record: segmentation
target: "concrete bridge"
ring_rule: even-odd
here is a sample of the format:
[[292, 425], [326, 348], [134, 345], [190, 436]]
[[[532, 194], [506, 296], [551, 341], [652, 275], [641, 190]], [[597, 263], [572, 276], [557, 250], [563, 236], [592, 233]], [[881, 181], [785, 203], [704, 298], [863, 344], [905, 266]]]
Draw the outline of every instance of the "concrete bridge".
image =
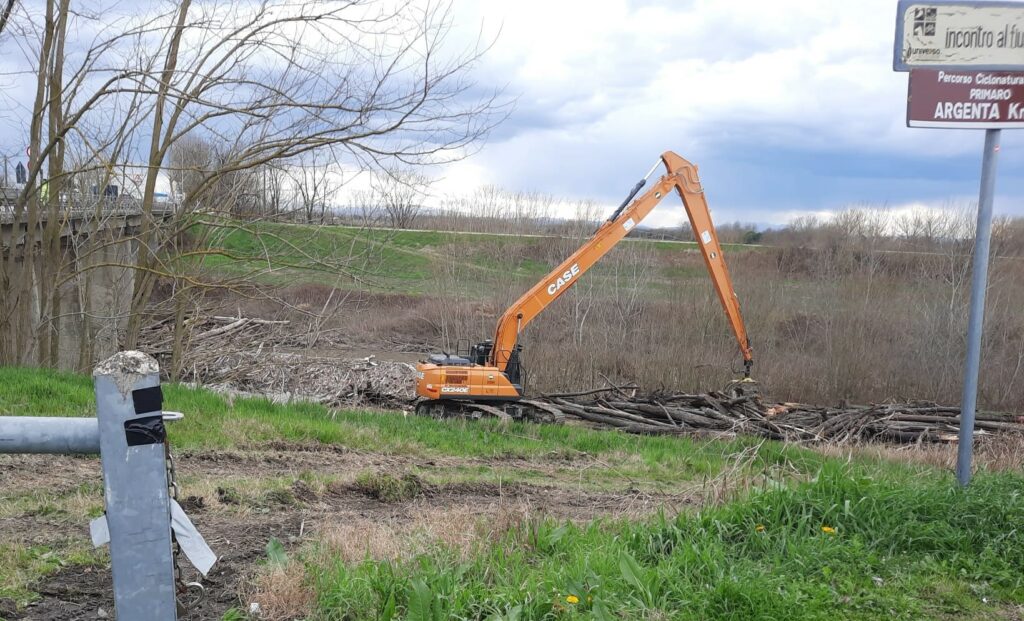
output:
[[[56, 340], [57, 363], [61, 368], [83, 370], [119, 350], [120, 339], [126, 327], [136, 272], [128, 267], [137, 261], [138, 246], [137, 235], [145, 217], [139, 201], [130, 197], [88, 197], [84, 200], [61, 201], [58, 221], [61, 252], [61, 273], [72, 277], [54, 293], [54, 328], [51, 333]], [[6, 257], [14, 248], [21, 248], [30, 240], [38, 246], [41, 242], [43, 231], [49, 224], [44, 213], [34, 232], [30, 232], [24, 216], [16, 223], [13, 206], [18, 190], [0, 188], [0, 250]], [[42, 252], [35, 252], [30, 276], [35, 284], [32, 288], [31, 316], [38, 318], [41, 314], [38, 284], [46, 272], [54, 273], [55, 266], [44, 266]], [[174, 205], [163, 204], [154, 209], [153, 218], [163, 220], [173, 215]], [[38, 343], [32, 352], [25, 352], [27, 363], [38, 360]], [[13, 335], [0, 335], [0, 338], [13, 338]]]

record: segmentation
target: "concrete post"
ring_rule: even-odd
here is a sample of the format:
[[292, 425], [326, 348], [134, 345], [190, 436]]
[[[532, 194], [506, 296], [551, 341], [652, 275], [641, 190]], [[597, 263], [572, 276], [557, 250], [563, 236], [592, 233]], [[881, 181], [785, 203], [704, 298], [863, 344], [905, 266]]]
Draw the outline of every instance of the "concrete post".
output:
[[168, 484], [165, 457], [165, 441], [158, 365], [154, 359], [140, 352], [129, 351], [117, 353], [98, 365], [93, 372], [95, 389], [105, 500], [117, 618], [121, 621], [176, 621], [176, 614]]

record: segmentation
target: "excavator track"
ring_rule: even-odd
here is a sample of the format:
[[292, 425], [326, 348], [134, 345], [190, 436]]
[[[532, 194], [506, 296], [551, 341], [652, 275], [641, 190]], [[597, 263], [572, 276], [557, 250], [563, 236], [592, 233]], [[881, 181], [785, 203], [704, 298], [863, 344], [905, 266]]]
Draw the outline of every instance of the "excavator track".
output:
[[528, 400], [505, 402], [478, 402], [470, 400], [423, 400], [416, 403], [415, 414], [438, 419], [451, 419], [478, 420], [485, 417], [496, 418], [504, 422], [513, 421], [522, 421], [543, 424], [563, 424], [565, 419], [563, 413], [542, 403]]

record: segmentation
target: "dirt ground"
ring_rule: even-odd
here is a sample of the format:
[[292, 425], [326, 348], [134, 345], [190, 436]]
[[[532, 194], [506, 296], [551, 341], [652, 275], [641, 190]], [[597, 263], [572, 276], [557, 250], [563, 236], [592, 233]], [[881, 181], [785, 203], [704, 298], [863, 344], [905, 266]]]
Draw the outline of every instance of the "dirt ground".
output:
[[[389, 502], [376, 499], [353, 482], [357, 472], [399, 472], [414, 469], [429, 480], [431, 471], [442, 473], [459, 467], [518, 466], [554, 471], [559, 464], [510, 459], [423, 458], [363, 453], [343, 449], [277, 444], [248, 451], [208, 452], [178, 455], [178, 470], [183, 481], [182, 504], [219, 558], [210, 576], [203, 581], [207, 595], [182, 619], [218, 619], [231, 607], [249, 608], [245, 595], [252, 592], [251, 576], [266, 557], [266, 544], [274, 537], [292, 551], [309, 538], [325, 539], [352, 556], [387, 557], [396, 551], [389, 548], [397, 533], [425, 532], [453, 544], [481, 520], [548, 516], [561, 519], [586, 520], [601, 516], [639, 516], [663, 509], [678, 510], [695, 501], [684, 494], [671, 496], [626, 489], [615, 493], [594, 492], [557, 485], [469, 482], [427, 485], [412, 499]], [[19, 612], [9, 602], [0, 600], [0, 616], [9, 619], [90, 620], [114, 617], [109, 564], [92, 566], [68, 565], [33, 587], [41, 597]], [[26, 494], [44, 484], [54, 490], [55, 498], [79, 495], [84, 487], [95, 490], [88, 502], [101, 503], [99, 488], [88, 488], [101, 480], [98, 460], [84, 457], [2, 456], [0, 460], [0, 486], [10, 495]], [[87, 515], [76, 516], [74, 509], [63, 513], [27, 512], [0, 519], [0, 540], [61, 547], [88, 542]], [[244, 494], [262, 479], [289, 486], [290, 492], [278, 500], [250, 505], [222, 491], [232, 485]], [[337, 478], [330, 484], [307, 484], [303, 479], [310, 472]], [[197, 574], [187, 567], [185, 580], [195, 580]]]

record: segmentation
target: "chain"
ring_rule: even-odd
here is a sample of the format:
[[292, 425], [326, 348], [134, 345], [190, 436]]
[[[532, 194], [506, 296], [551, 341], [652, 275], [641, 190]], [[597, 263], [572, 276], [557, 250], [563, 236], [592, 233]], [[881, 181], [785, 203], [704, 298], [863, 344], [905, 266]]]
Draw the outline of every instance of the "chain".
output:
[[179, 488], [177, 482], [175, 463], [169, 445], [165, 440], [165, 447], [169, 492], [170, 498], [177, 500], [178, 498]]
[[[180, 561], [181, 548], [172, 529], [172, 548], [173, 574], [177, 592], [178, 616], [191, 616], [187, 604], [197, 605], [205, 593], [201, 584], [197, 582], [187, 583], [183, 580], [179, 561]], [[177, 503], [179, 494], [175, 463], [169, 444], [165, 439], [165, 451], [169, 497]], [[191, 591], [199, 593], [191, 598], [184, 597]]]
[[[179, 561], [181, 549], [172, 528], [171, 538], [172, 542], [172, 554], [174, 582], [176, 586], [179, 615], [183, 613], [187, 612], [181, 603], [181, 596], [186, 593], [187, 588], [182, 579]], [[170, 499], [177, 502], [179, 489], [177, 482], [176, 470], [173, 456], [171, 452], [169, 442], [165, 440], [165, 460], [167, 471], [168, 491]]]

